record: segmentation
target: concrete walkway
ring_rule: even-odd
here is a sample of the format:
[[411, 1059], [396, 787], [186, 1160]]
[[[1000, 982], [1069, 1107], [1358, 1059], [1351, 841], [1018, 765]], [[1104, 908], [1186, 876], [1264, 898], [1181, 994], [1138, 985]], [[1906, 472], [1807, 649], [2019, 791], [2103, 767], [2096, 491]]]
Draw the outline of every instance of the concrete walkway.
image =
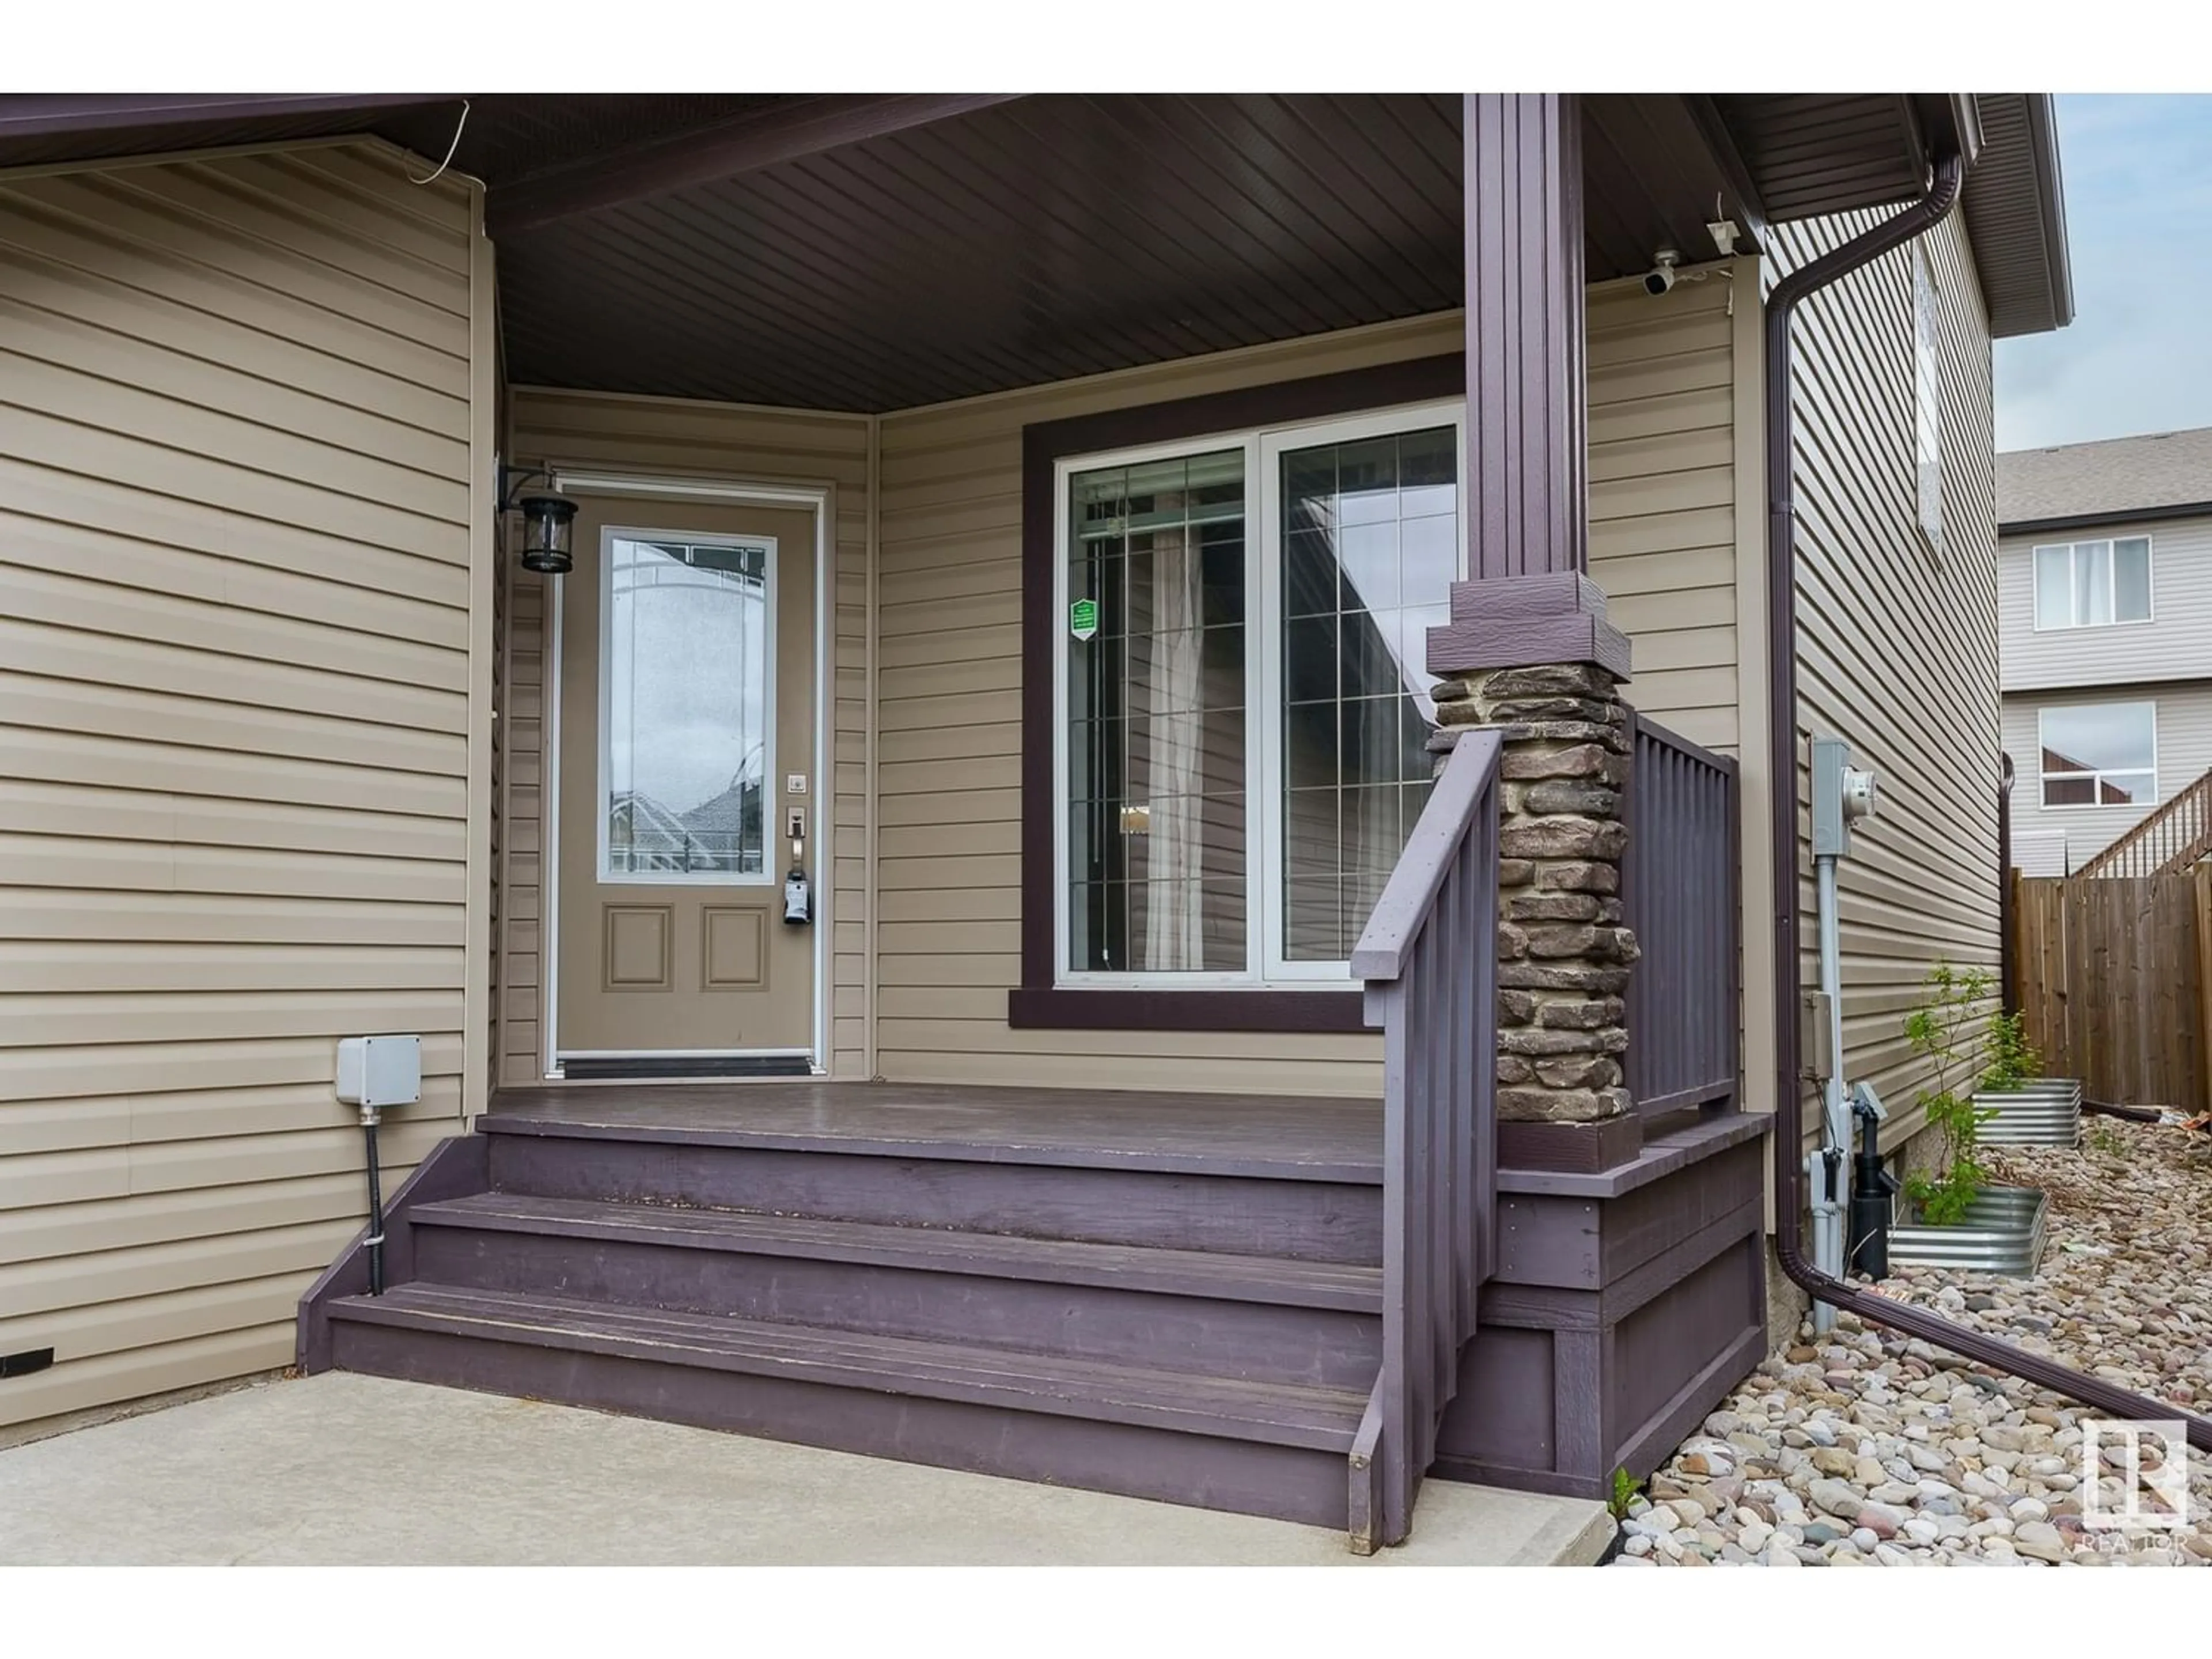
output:
[[[409, 1564], [413, 1565], [1358, 1565], [1339, 1534], [1307, 1527], [957, 1473], [548, 1405], [346, 1374], [258, 1385], [0, 1451], [0, 1565]], [[1425, 1488], [1411, 1544], [1375, 1559], [1388, 1565], [1579, 1565], [1595, 1560], [1612, 1531], [1601, 1504], [1435, 1481]]]

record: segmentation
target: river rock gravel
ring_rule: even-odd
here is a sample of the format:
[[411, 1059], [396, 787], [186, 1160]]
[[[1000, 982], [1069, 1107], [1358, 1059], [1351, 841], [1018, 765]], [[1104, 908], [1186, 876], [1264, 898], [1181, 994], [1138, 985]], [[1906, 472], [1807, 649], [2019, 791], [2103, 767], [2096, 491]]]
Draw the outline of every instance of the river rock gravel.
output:
[[[1658, 1471], [1629, 1507], [1616, 1566], [2212, 1565], [2212, 1458], [2192, 1454], [2187, 1529], [2085, 1525], [2081, 1407], [1920, 1342], [1875, 1329], [1845, 1313], [1824, 1336], [1801, 1326]], [[2050, 1243], [2039, 1273], [2030, 1279], [1924, 1267], [1899, 1267], [1881, 1291], [2159, 1399], [2212, 1411], [2212, 1136], [2092, 1117], [2081, 1148], [1984, 1148], [1996, 1183], [2042, 1186], [2051, 1195]]]

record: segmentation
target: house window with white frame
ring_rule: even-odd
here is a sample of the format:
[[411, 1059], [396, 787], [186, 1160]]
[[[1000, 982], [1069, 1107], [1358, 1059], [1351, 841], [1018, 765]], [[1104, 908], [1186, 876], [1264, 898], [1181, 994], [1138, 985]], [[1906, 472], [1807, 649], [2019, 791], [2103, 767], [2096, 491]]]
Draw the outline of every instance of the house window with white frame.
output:
[[2035, 625], [2038, 631], [2144, 623], [2152, 619], [2152, 562], [2150, 538], [2138, 537], [2036, 546], [2033, 550]]
[[2156, 733], [2155, 705], [2146, 701], [2046, 708], [2039, 712], [2039, 744], [2042, 805], [2047, 808], [2130, 806], [2148, 808], [2157, 801]]
[[1916, 250], [1914, 265], [1914, 434], [1918, 523], [1931, 550], [1940, 555], [1942, 549], [1942, 442], [1936, 291], [1925, 252]]
[[1456, 402], [1065, 460], [1057, 465], [1058, 981], [1233, 988], [1345, 980], [1346, 961], [1428, 798], [1436, 712], [1425, 669], [1427, 630], [1449, 620], [1449, 586], [1463, 569], [1463, 410]]

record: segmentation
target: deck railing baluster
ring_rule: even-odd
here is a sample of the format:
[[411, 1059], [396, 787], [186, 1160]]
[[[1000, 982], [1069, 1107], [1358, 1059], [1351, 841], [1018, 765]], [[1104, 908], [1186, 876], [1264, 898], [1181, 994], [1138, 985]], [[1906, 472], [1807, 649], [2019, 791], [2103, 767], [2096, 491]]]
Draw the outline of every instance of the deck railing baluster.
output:
[[1367, 1019], [1385, 1030], [1383, 1362], [1352, 1464], [1354, 1544], [1364, 1548], [1405, 1538], [1420, 1479], [1433, 1455], [1438, 1425], [1456, 1389], [1460, 1355], [1475, 1330], [1479, 1284], [1493, 1263], [1499, 738], [1489, 732], [1468, 732], [1453, 752], [1352, 957], [1352, 975], [1365, 981]]
[[1711, 753], [1633, 710], [1628, 791], [1630, 832], [1621, 873], [1624, 919], [1641, 949], [1628, 988], [1626, 1083], [1638, 1111], [1655, 1114], [1731, 1101], [1740, 1086], [1739, 921], [1740, 875], [1736, 856], [1737, 770], [1734, 759]]

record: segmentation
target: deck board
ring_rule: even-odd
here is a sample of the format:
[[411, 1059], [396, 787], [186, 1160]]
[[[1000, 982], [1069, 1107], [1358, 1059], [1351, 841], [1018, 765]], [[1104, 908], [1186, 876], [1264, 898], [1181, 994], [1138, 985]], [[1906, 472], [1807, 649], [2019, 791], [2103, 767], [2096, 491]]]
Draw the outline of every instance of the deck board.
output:
[[500, 1090], [483, 1126], [488, 1132], [690, 1141], [717, 1145], [1182, 1171], [1374, 1184], [1381, 1180], [1382, 1105], [1380, 1100], [811, 1081], [569, 1085]]

